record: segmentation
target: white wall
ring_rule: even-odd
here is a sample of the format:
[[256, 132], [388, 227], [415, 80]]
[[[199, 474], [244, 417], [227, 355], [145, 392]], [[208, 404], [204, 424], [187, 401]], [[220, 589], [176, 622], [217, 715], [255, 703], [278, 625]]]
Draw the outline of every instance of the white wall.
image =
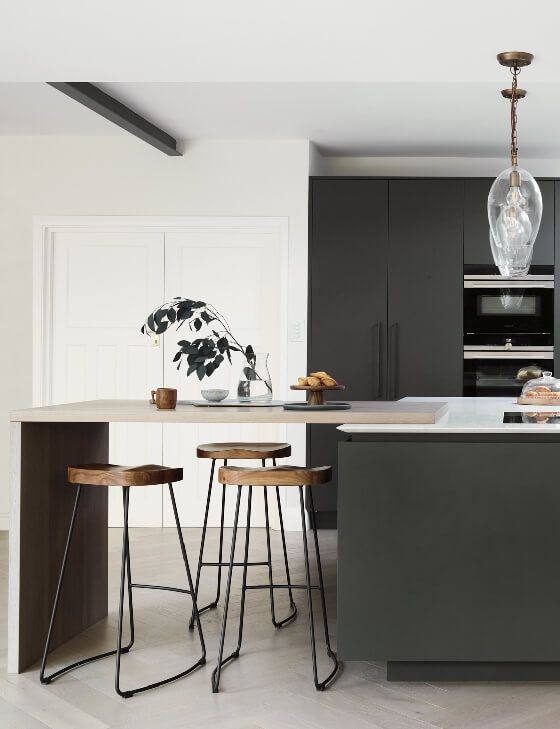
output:
[[[125, 137], [0, 137], [0, 341], [0, 381], [2, 389], [0, 432], [0, 528], [7, 528], [8, 498], [8, 410], [31, 406], [32, 253], [32, 216], [77, 215], [163, 215], [284, 216], [289, 219], [289, 321], [301, 321], [302, 340], [288, 344], [288, 377], [293, 381], [306, 370], [307, 258], [307, 199], [311, 151], [308, 141], [219, 141], [188, 143], [184, 157], [170, 158], [133, 138]], [[305, 456], [301, 447], [293, 454], [299, 459]]]
[[[508, 150], [504, 147], [504, 156], [500, 158], [433, 157], [323, 157], [320, 166], [320, 171], [316, 173], [322, 176], [352, 175], [359, 176], [445, 176], [474, 177], [496, 176], [509, 165]], [[520, 164], [535, 176], [552, 177], [560, 176], [560, 159], [521, 159]]]

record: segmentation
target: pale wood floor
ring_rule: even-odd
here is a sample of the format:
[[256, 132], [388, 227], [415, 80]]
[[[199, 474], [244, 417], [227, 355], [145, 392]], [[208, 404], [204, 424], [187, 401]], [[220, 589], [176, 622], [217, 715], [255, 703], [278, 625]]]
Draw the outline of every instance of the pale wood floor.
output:
[[[373, 662], [348, 664], [336, 683], [325, 693], [316, 693], [311, 682], [305, 596], [302, 592], [296, 595], [301, 617], [287, 629], [276, 632], [270, 624], [268, 593], [254, 590], [248, 597], [243, 656], [223, 671], [221, 694], [211, 694], [210, 675], [215, 657], [221, 611], [217, 609], [203, 618], [209, 657], [208, 664], [189, 678], [124, 701], [113, 692], [113, 663], [111, 659], [91, 664], [45, 687], [39, 685], [37, 669], [16, 676], [5, 673], [8, 542], [6, 532], [0, 532], [0, 728], [5, 729], [198, 729], [360, 729], [364, 728], [397, 729], [546, 729], [560, 726], [560, 684], [388, 684], [384, 679], [384, 666]], [[135, 590], [137, 640], [133, 652], [123, 658], [123, 686], [155, 680], [165, 672], [178, 672], [199, 648], [191, 634], [185, 638], [188, 599], [177, 594]], [[181, 585], [181, 562], [174, 531], [170, 529], [133, 529], [131, 535], [133, 580]], [[68, 661], [90, 651], [106, 650], [114, 646], [115, 612], [109, 618], [54, 654], [52, 665]], [[335, 634], [335, 532], [320, 532], [328, 592], [332, 630]], [[109, 538], [112, 606], [116, 605], [121, 531], [112, 529]], [[295, 581], [304, 578], [300, 534], [288, 534], [288, 545]], [[185, 530], [192, 563], [200, 538], [197, 530]], [[264, 537], [261, 529], [252, 531], [254, 554], [264, 554]], [[201, 587], [201, 599], [210, 596], [213, 583], [209, 568]], [[230, 615], [234, 629], [239, 592], [237, 581]], [[208, 541], [211, 547], [217, 543], [215, 530]], [[253, 568], [255, 576], [265, 576], [261, 568]], [[272, 543], [279, 555], [278, 534]]]

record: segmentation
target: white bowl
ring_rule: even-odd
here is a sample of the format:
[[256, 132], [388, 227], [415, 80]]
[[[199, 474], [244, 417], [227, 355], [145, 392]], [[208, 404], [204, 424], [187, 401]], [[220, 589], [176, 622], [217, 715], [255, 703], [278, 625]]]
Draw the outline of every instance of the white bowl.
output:
[[203, 398], [211, 402], [219, 402], [227, 398], [229, 391], [228, 389], [201, 389], [201, 394]]

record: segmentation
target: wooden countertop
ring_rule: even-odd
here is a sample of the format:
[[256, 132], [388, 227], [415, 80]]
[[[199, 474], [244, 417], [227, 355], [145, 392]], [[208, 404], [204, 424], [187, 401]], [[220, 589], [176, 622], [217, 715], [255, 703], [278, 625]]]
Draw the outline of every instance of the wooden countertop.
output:
[[395, 402], [373, 401], [353, 401], [351, 410], [325, 411], [287, 411], [280, 407], [199, 407], [187, 404], [178, 404], [176, 410], [160, 410], [146, 400], [96, 400], [33, 408], [10, 412], [11, 422], [146, 422], [169, 423], [255, 423], [348, 424], [352, 423], [373, 424], [434, 424], [447, 410], [447, 401], [418, 402], [409, 399]]

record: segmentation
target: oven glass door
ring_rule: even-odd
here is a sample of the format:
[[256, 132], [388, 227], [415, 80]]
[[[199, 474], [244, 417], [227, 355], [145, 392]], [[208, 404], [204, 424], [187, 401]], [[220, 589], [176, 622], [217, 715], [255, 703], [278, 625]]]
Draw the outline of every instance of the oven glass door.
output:
[[465, 396], [489, 397], [504, 396], [519, 396], [524, 383], [529, 379], [540, 376], [545, 371], [552, 371], [553, 360], [549, 358], [534, 358], [528, 359], [521, 356], [519, 359], [513, 358], [502, 359], [496, 358], [473, 358], [464, 360], [464, 385], [463, 392]]
[[553, 327], [553, 288], [530, 287], [526, 288], [519, 287], [507, 288], [485, 287], [481, 288], [464, 288], [464, 321], [465, 333], [478, 333], [521, 334], [526, 333], [551, 334]]

